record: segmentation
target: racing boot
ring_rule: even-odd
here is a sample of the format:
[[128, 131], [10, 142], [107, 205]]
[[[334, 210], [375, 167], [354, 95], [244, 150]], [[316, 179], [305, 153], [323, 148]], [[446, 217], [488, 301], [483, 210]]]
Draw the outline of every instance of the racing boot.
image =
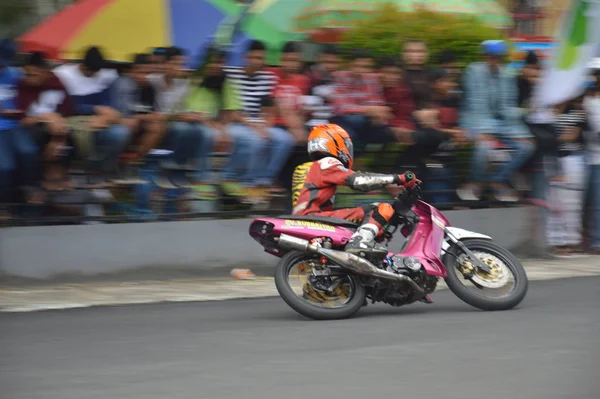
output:
[[359, 227], [357, 231], [353, 234], [345, 248], [346, 252], [362, 257], [378, 265], [387, 256], [388, 252], [387, 248], [380, 246], [375, 246], [375, 238], [379, 232], [379, 229], [376, 225], [368, 223]]

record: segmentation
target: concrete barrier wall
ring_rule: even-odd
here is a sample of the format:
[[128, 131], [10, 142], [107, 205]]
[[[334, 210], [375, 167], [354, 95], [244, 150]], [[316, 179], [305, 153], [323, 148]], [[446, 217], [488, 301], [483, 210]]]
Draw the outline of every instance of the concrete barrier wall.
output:
[[[278, 259], [263, 252], [261, 248], [248, 234], [250, 219], [171, 222], [42, 227], [20, 227], [0, 229], [0, 273], [9, 276], [46, 279], [68, 274], [88, 276], [146, 270], [160, 271], [163, 275], [176, 274], [182, 271], [195, 273], [218, 272], [227, 272], [233, 267], [243, 266], [263, 270], [271, 270]], [[531, 238], [528, 218], [531, 208], [504, 209], [452, 211], [444, 213], [455, 226], [490, 235], [501, 245], [511, 250]], [[401, 240], [390, 247], [397, 249], [401, 244]]]

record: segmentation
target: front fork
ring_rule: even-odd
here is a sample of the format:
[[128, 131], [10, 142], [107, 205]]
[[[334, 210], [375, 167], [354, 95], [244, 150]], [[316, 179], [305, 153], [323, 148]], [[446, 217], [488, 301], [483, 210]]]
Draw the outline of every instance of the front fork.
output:
[[[473, 266], [477, 269], [485, 273], [490, 274], [491, 270], [489, 266], [474, 255], [474, 253], [468, 249], [464, 243], [453, 235], [448, 229], [444, 229], [447, 237], [454, 244], [464, 253], [471, 264]], [[448, 253], [448, 251], [445, 252]]]

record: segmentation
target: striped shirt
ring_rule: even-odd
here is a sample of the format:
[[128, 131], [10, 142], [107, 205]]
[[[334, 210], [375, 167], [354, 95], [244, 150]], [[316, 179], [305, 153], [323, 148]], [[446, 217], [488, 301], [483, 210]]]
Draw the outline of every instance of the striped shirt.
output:
[[273, 73], [269, 71], [258, 71], [253, 76], [249, 76], [243, 67], [225, 67], [224, 71], [227, 77], [232, 83], [233, 87], [240, 97], [240, 102], [242, 107], [242, 111], [250, 122], [262, 122], [261, 111], [261, 107], [268, 103], [268, 99], [272, 97], [274, 89], [278, 82], [277, 76]]
[[[555, 125], [556, 131], [559, 136], [566, 132], [568, 128], [577, 127], [583, 130], [586, 125], [586, 115], [585, 111], [574, 109], [565, 110], [567, 111], [556, 118]], [[568, 156], [575, 152], [583, 151], [583, 144], [582, 135], [580, 134], [575, 142], [561, 143], [558, 148], [560, 157]]]
[[335, 92], [335, 86], [332, 84], [322, 84], [311, 89], [311, 94], [303, 98], [304, 107], [308, 114], [307, 126], [311, 128], [321, 124], [327, 124], [333, 116], [333, 107], [330, 101]]

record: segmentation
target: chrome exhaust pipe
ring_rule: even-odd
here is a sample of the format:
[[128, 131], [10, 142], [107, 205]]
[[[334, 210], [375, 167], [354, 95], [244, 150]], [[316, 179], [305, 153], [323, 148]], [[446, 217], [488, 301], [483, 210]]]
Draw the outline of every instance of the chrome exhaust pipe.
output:
[[328, 249], [312, 244], [308, 240], [302, 239], [285, 234], [281, 234], [277, 241], [279, 246], [285, 249], [301, 251], [302, 252], [313, 252], [322, 255], [341, 267], [360, 275], [367, 276], [373, 276], [399, 282], [407, 282], [418, 294], [425, 295], [424, 291], [414, 280], [407, 276], [393, 273], [378, 268], [367, 260], [358, 256], [343, 251]]

